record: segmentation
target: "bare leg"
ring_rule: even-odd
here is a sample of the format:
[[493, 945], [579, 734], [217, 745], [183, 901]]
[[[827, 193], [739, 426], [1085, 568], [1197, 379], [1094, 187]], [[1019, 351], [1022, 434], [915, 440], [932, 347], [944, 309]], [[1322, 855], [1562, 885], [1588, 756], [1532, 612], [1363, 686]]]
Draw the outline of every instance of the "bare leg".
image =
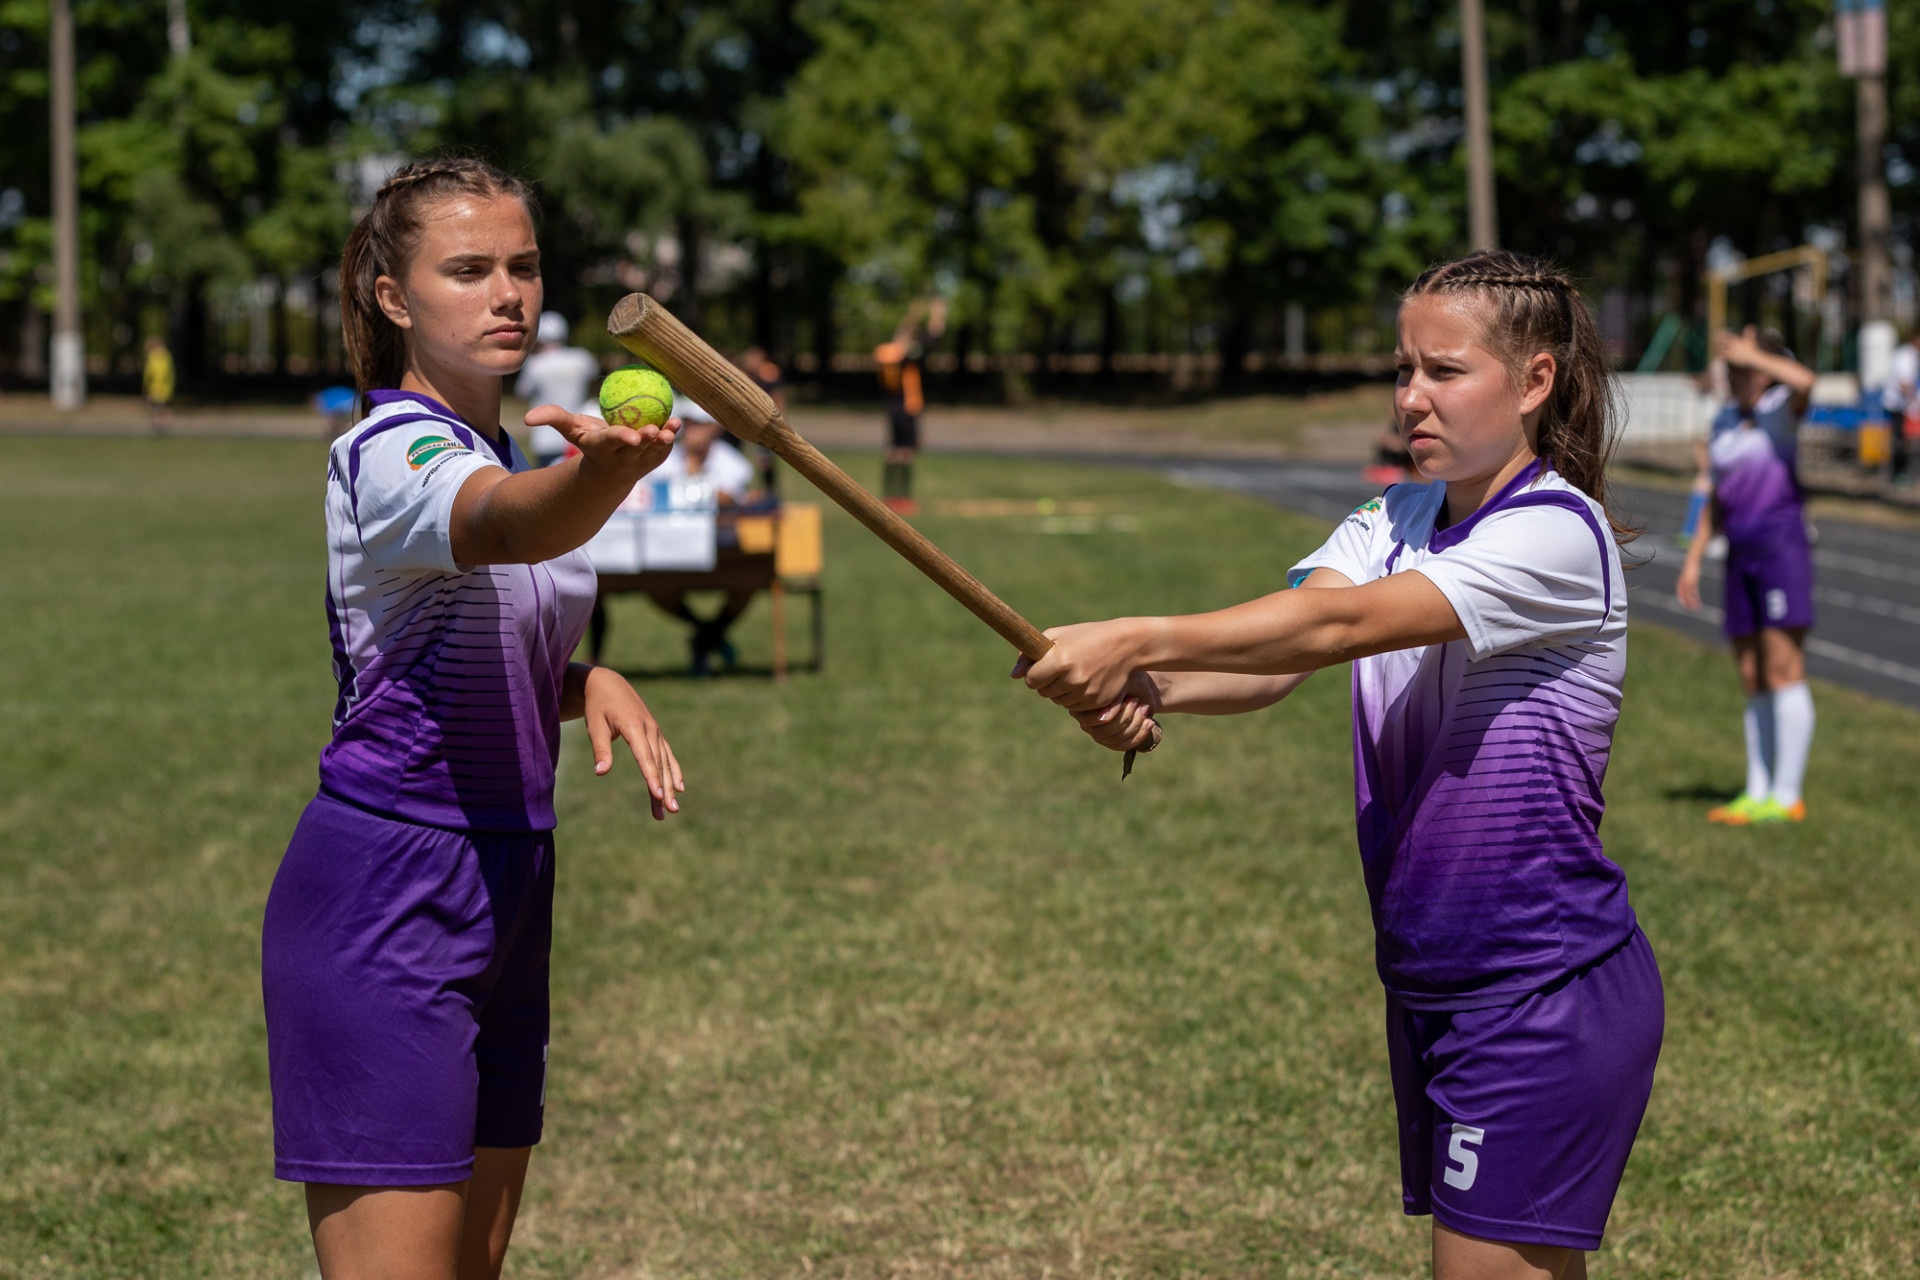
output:
[[474, 1173], [468, 1185], [465, 1219], [460, 1248], [458, 1280], [498, 1280], [518, 1211], [532, 1148], [525, 1147], [508, 1149], [476, 1147]]
[[1568, 1248], [1496, 1242], [1459, 1233], [1434, 1220], [1432, 1274], [1435, 1280], [1586, 1280], [1585, 1252]]
[[321, 1274], [325, 1280], [497, 1280], [511, 1236], [532, 1149], [477, 1148], [473, 1175], [467, 1182], [419, 1187], [361, 1187], [307, 1183], [308, 1214]]
[[1756, 634], [1731, 638], [1731, 642], [1735, 660], [1744, 691], [1749, 696], [1767, 691], [1769, 687], [1765, 681], [1761, 652], [1761, 636]]
[[467, 1182], [419, 1187], [363, 1187], [310, 1183], [306, 1187], [309, 1219], [320, 1273], [324, 1280], [457, 1280]]
[[1759, 662], [1765, 687], [1774, 691], [1805, 680], [1805, 666], [1804, 647], [1806, 630], [1802, 628], [1787, 629], [1765, 628], [1758, 635]]

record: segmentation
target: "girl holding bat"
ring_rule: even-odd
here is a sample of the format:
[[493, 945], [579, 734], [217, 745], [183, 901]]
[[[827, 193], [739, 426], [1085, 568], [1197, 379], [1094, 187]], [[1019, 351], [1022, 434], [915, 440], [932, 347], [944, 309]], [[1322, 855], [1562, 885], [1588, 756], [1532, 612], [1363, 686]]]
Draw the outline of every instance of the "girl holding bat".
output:
[[366, 416], [333, 444], [327, 478], [327, 613], [338, 692], [317, 795], [300, 817], [264, 913], [263, 970], [278, 1177], [304, 1183], [316, 1254], [324, 1278], [498, 1276], [544, 1112], [554, 848], [553, 788], [562, 720], [585, 717], [599, 775], [611, 770], [618, 738], [644, 777], [655, 818], [677, 811], [682, 772], [648, 707], [617, 673], [567, 660], [588, 624], [596, 578], [581, 548], [643, 475], [666, 458], [679, 423], [635, 431], [545, 405], [526, 418], [561, 430], [580, 456], [536, 471], [499, 424], [502, 382], [532, 350], [543, 293], [529, 190], [516, 179], [471, 159], [409, 164], [387, 181], [347, 242], [340, 275], [345, 334]]
[[1282, 700], [1317, 668], [1352, 662], [1358, 836], [1375, 928], [1399, 1131], [1405, 1212], [1433, 1216], [1433, 1271], [1438, 1280], [1581, 1279], [1601, 1236], [1649, 1095], [1664, 1024], [1661, 981], [1619, 868], [1604, 856], [1596, 831], [1624, 673], [1627, 599], [1618, 545], [1628, 534], [1607, 512], [1604, 474], [1614, 412], [1608, 364], [1595, 324], [1571, 281], [1539, 260], [1494, 250], [1428, 269], [1405, 294], [1398, 321], [1396, 423], [1421, 477], [1363, 505], [1288, 575], [1292, 589], [1206, 615], [1108, 620], [1053, 629], [1048, 654], [1015, 668], [1031, 687], [1068, 709], [1097, 741], [1118, 750], [1145, 745], [1155, 715], [1253, 712]]

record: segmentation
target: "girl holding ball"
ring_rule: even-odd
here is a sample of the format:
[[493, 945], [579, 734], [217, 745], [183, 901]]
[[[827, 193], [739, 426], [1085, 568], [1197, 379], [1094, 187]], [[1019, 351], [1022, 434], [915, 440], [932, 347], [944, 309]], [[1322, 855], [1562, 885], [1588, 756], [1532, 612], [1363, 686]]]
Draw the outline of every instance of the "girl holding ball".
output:
[[1607, 510], [1604, 470], [1612, 436], [1613, 390], [1600, 335], [1568, 278], [1525, 255], [1492, 250], [1429, 269], [1406, 292], [1398, 319], [1396, 424], [1423, 482], [1396, 485], [1361, 507], [1289, 574], [1290, 589], [1210, 614], [1089, 623], [1052, 629], [1053, 650], [1014, 672], [1074, 715], [1093, 738], [1118, 751], [1145, 745], [1154, 717], [1168, 713], [1229, 714], [1272, 706], [1319, 668], [1351, 661], [1359, 844], [1373, 914], [1399, 1132], [1404, 1211], [1432, 1217], [1432, 1268], [1438, 1280], [1581, 1279], [1601, 1236], [1648, 1098], [1663, 1030], [1663, 993], [1653, 954], [1633, 915], [1623, 872], [1604, 855], [1596, 828], [1624, 673], [1627, 599], [1618, 544], [1627, 534]]
[[521, 181], [472, 159], [412, 163], [392, 175], [348, 240], [340, 272], [344, 330], [366, 416], [332, 445], [327, 478], [327, 618], [339, 691], [317, 791], [297, 825], [266, 905], [262, 955], [278, 1177], [304, 1183], [315, 1249], [324, 1278], [498, 1276], [544, 1109], [554, 851], [553, 785], [563, 719], [585, 718], [598, 775], [614, 768], [616, 739], [641, 772], [655, 819], [677, 811], [683, 775], [645, 702], [615, 672], [568, 661], [588, 622], [596, 578], [580, 548], [671, 446], [678, 421], [634, 431], [544, 405], [526, 419], [558, 429], [581, 452], [562, 464], [536, 471], [499, 424], [502, 383], [532, 351], [543, 295], [530, 192]]

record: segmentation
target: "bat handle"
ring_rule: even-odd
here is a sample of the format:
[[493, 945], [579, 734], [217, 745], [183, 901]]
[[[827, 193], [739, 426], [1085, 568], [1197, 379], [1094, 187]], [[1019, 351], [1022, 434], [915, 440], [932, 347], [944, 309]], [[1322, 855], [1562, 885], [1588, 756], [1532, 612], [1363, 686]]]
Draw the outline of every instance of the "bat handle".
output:
[[1163, 740], [1163, 732], [1158, 723], [1153, 723], [1148, 741], [1141, 746], [1128, 749], [1125, 753], [1123, 759], [1122, 782], [1126, 780], [1132, 771], [1138, 754], [1150, 752], [1157, 748]]

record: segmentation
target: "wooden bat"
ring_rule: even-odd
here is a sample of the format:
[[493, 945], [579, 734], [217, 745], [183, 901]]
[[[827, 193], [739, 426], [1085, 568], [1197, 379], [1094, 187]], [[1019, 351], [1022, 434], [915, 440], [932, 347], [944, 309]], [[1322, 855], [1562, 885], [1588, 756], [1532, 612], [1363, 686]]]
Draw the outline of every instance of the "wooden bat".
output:
[[[766, 392], [646, 294], [630, 294], [617, 303], [609, 317], [608, 331], [623, 347], [656, 368], [738, 437], [770, 449], [1027, 657], [1037, 660], [1053, 646], [1044, 634], [793, 430]], [[1159, 744], [1162, 732], [1156, 724], [1150, 741], [1139, 750], [1149, 751]], [[1123, 779], [1130, 773], [1136, 752], [1129, 750], [1123, 763]]]

